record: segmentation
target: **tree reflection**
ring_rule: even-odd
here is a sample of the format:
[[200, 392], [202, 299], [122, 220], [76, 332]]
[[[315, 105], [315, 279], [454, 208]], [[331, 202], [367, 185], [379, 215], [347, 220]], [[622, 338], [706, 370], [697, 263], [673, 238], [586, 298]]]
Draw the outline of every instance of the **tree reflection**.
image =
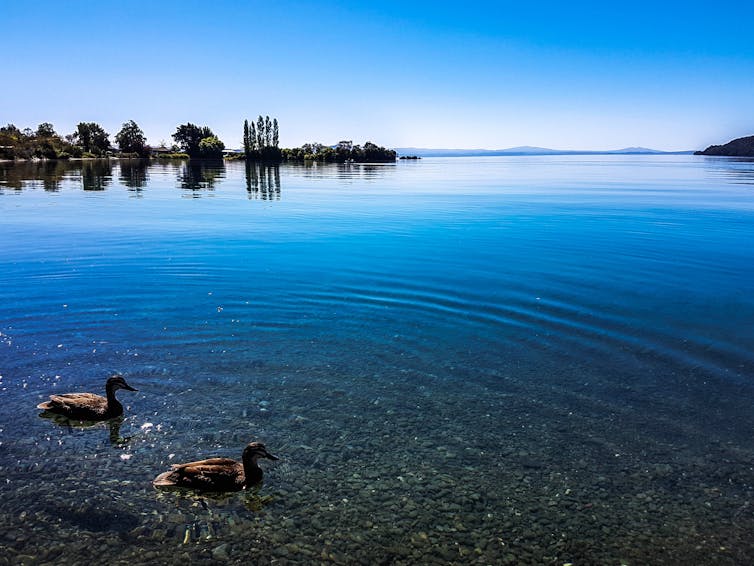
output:
[[60, 185], [66, 171], [65, 165], [55, 161], [47, 161], [39, 164], [40, 166], [40, 170], [38, 174], [42, 184], [43, 190], [51, 192], [56, 192], [60, 190]]
[[312, 161], [305, 161], [302, 163], [285, 163], [288, 170], [295, 171], [305, 178], [319, 178], [336, 176], [339, 180], [347, 182], [351, 181], [374, 180], [378, 180], [392, 174], [396, 171], [396, 166], [392, 163], [323, 163]]
[[274, 200], [280, 200], [281, 191], [280, 180], [280, 169], [278, 165], [267, 165], [255, 162], [247, 161], [245, 165], [246, 177], [246, 186], [248, 195], [250, 199]]
[[126, 187], [137, 192], [139, 192], [146, 187], [149, 179], [147, 170], [148, 160], [142, 159], [120, 159], [119, 176], [120, 182]]
[[184, 162], [181, 169], [178, 173], [177, 179], [179, 188], [196, 192], [206, 190], [213, 190], [217, 179], [221, 179], [225, 177], [225, 166], [223, 160], [189, 160]]
[[105, 190], [112, 180], [112, 165], [110, 161], [105, 159], [91, 160], [83, 161], [81, 165], [81, 177], [83, 190], [88, 191], [101, 191]]
[[56, 161], [12, 162], [0, 163], [0, 188], [5, 187], [16, 189], [42, 187], [45, 191], [56, 192], [60, 190], [62, 182], [70, 171], [77, 168], [77, 165], [61, 160]]

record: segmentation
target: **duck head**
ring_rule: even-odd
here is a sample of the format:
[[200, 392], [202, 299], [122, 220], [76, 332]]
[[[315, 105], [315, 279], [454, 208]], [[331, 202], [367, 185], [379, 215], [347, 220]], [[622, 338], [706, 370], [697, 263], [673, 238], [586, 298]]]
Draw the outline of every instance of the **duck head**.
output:
[[253, 462], [255, 465], [258, 458], [266, 458], [272, 460], [278, 460], [279, 458], [268, 452], [264, 444], [260, 442], [250, 442], [244, 450], [242, 458], [244, 462], [249, 461]]
[[114, 375], [108, 379], [106, 385], [106, 389], [114, 392], [119, 389], [124, 389], [130, 391], [139, 391], [129, 385], [121, 375]]

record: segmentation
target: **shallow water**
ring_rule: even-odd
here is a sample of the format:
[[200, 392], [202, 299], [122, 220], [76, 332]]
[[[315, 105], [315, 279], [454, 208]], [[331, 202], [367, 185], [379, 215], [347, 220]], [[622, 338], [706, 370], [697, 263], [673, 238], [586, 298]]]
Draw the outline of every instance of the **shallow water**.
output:
[[[4, 407], [0, 415], [0, 563], [85, 563], [109, 555], [108, 563], [250, 561], [261, 563], [562, 564], [750, 563], [754, 558], [754, 411], [754, 162], [684, 156], [551, 156], [431, 159], [388, 165], [245, 167], [243, 163], [147, 164], [138, 161], [0, 165], [0, 392]], [[249, 440], [263, 440], [280, 461], [264, 461], [265, 483], [253, 493], [218, 497], [156, 492], [149, 482], [172, 463], [216, 455], [238, 457]], [[127, 412], [119, 430], [71, 427], [39, 418], [35, 405], [53, 392], [100, 391], [107, 375], [120, 371], [139, 393], [118, 392]]]

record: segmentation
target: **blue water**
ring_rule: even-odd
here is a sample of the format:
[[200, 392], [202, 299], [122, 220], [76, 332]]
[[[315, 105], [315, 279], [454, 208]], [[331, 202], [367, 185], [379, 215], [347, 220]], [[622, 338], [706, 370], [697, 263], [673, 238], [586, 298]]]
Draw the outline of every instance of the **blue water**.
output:
[[[113, 162], [0, 165], [0, 466], [0, 550], [13, 563], [87, 562], [108, 551], [117, 563], [251, 560], [265, 562], [546, 564], [747, 563], [754, 559], [754, 439], [754, 161], [689, 156], [551, 156], [546, 157], [440, 158], [387, 165], [245, 167], [243, 163], [212, 164]], [[217, 455], [237, 458], [249, 440], [262, 440], [281, 461], [264, 463], [265, 483], [255, 493], [217, 498], [153, 491], [150, 480], [172, 463]], [[113, 435], [106, 424], [83, 429], [39, 418], [35, 405], [54, 392], [100, 391], [111, 372], [121, 372], [139, 393], [119, 392], [127, 417]]]

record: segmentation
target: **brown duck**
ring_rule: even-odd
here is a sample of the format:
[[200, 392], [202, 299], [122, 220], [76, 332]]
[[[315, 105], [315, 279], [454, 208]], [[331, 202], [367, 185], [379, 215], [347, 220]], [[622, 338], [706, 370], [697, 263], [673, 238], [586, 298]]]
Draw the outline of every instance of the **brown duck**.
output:
[[40, 403], [37, 408], [75, 420], [88, 421], [95, 421], [108, 420], [122, 415], [123, 411], [122, 405], [115, 397], [115, 390], [124, 389], [130, 391], [138, 391], [128, 385], [122, 376], [114, 375], [106, 381], [106, 397], [90, 393], [70, 393], [50, 396], [50, 401]]
[[241, 462], [226, 458], [212, 458], [188, 463], [171, 465], [172, 469], [157, 476], [153, 481], [154, 487], [182, 487], [208, 491], [238, 491], [262, 482], [263, 473], [261, 468], [257, 465], [258, 458], [267, 458], [271, 460], [279, 459], [267, 451], [264, 444], [259, 442], [251, 442], [244, 449]]

